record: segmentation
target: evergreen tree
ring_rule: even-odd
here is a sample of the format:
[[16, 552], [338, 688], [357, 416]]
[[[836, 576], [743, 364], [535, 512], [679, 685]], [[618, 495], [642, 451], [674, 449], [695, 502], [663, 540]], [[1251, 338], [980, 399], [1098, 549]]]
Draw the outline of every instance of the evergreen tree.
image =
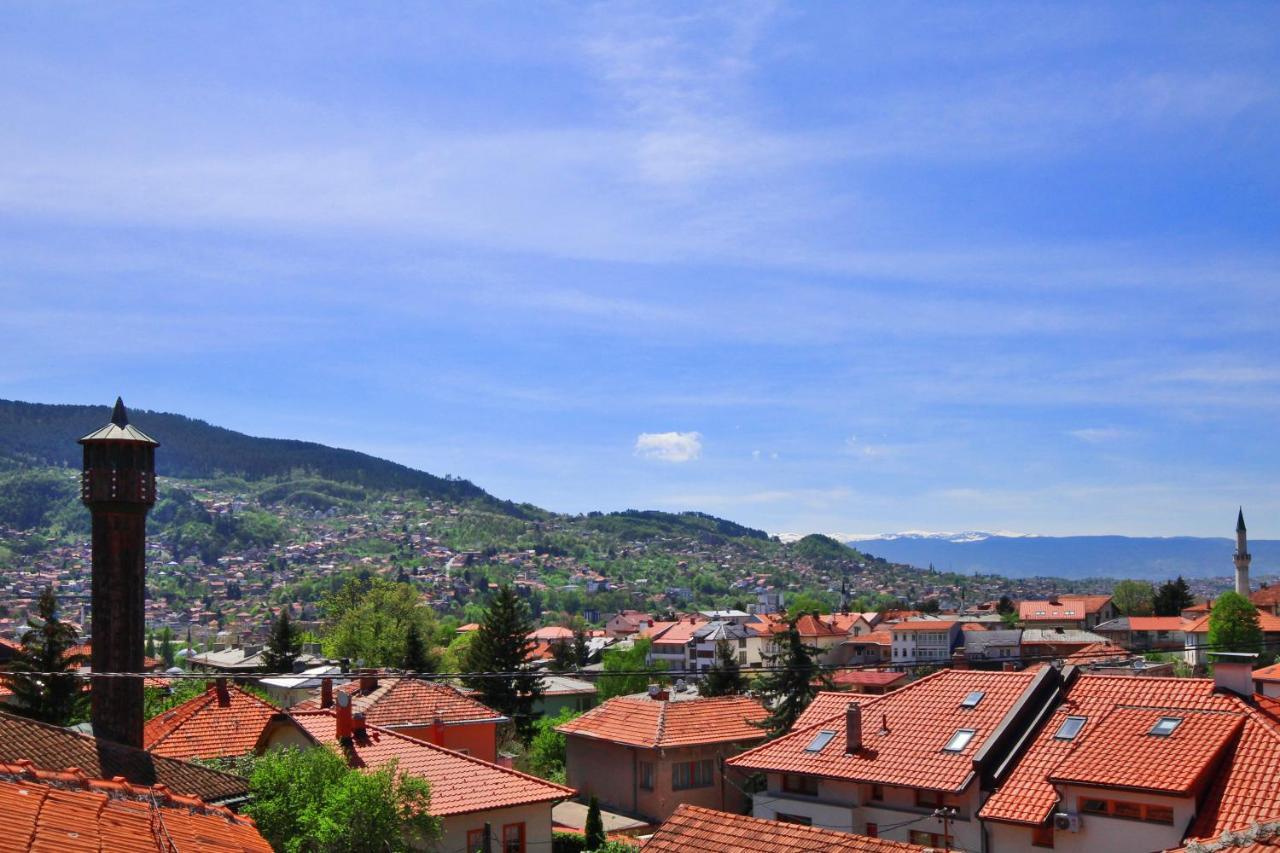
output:
[[733, 647], [727, 639], [722, 639], [717, 642], [714, 664], [708, 669], [705, 677], [699, 685], [700, 696], [709, 697], [736, 695], [746, 691], [747, 681], [743, 675]]
[[411, 622], [407, 631], [405, 645], [405, 653], [402, 668], [410, 672], [428, 672], [433, 671], [432, 659], [427, 652], [427, 648], [417, 623]]
[[175, 651], [173, 641], [172, 629], [167, 626], [161, 632], [160, 654], [163, 665], [166, 669], [172, 667], [175, 662]]
[[574, 644], [570, 641], [559, 641], [551, 643], [550, 648], [552, 656], [552, 666], [555, 671], [565, 671], [573, 669], [575, 664]]
[[293, 665], [301, 652], [301, 643], [296, 630], [291, 623], [287, 605], [281, 608], [279, 615], [273, 622], [271, 636], [263, 652], [263, 665], [270, 673], [292, 673]]
[[463, 679], [468, 686], [476, 690], [480, 701], [512, 719], [522, 740], [527, 741], [533, 732], [534, 716], [532, 706], [542, 694], [542, 681], [528, 661], [528, 656], [535, 643], [527, 638], [533, 629], [527, 608], [509, 585], [503, 585], [497, 591], [468, 649], [467, 668], [470, 673], [503, 673], [501, 676], [469, 676]]
[[154, 633], [149, 631], [147, 634], [146, 644], [144, 653], [146, 657], [155, 658], [156, 656], [156, 646]]
[[1159, 587], [1153, 600], [1154, 614], [1158, 616], [1179, 616], [1184, 609], [1194, 604], [1194, 599], [1187, 582], [1179, 575], [1175, 580], [1168, 581]]
[[573, 654], [575, 665], [579, 669], [588, 665], [590, 661], [590, 649], [587, 635], [585, 630], [580, 629], [574, 632], [573, 647]]
[[604, 828], [599, 804], [596, 796], [592, 795], [589, 801], [589, 806], [584, 828], [585, 841], [584, 846], [584, 851], [596, 851], [604, 845], [607, 839]]
[[[85, 718], [88, 704], [88, 695], [80, 681], [71, 674], [89, 661], [87, 655], [70, 652], [78, 641], [78, 632], [74, 626], [59, 619], [56, 599], [51, 588], [45, 588], [37, 602], [37, 618], [28, 620], [35, 623], [22, 637], [20, 648], [15, 651], [10, 666], [12, 674], [0, 673], [0, 678], [14, 694], [13, 710], [22, 715], [59, 726], [71, 725]], [[59, 673], [37, 677], [22, 677], [22, 673]]]
[[1256, 608], [1246, 597], [1233, 591], [1222, 594], [1215, 602], [1210, 613], [1208, 639], [1209, 650], [1228, 652], [1262, 652], [1263, 636]]
[[778, 737], [791, 729], [796, 720], [812, 700], [819, 689], [815, 682], [829, 687], [830, 681], [813, 658], [822, 650], [803, 643], [794, 620], [789, 623], [786, 633], [774, 640], [779, 651], [764, 656], [769, 671], [756, 684], [770, 713], [758, 726], [767, 730], [769, 738]]

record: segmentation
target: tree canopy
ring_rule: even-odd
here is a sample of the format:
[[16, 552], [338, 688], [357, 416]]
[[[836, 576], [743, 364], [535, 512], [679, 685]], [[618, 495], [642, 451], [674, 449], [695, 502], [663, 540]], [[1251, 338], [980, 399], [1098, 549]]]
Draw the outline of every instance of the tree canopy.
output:
[[742, 694], [748, 688], [747, 680], [742, 673], [735, 649], [728, 640], [717, 641], [714, 661], [699, 685], [700, 696], [711, 697]]
[[1211, 651], [1236, 652], [1262, 652], [1263, 638], [1256, 607], [1244, 596], [1234, 591], [1224, 593], [1214, 602], [1209, 619], [1208, 645]]
[[1167, 581], [1158, 588], [1153, 599], [1153, 608], [1155, 616], [1179, 616], [1184, 609], [1193, 605], [1195, 600], [1186, 581], [1179, 575], [1175, 580]]
[[534, 630], [527, 607], [509, 585], [502, 585], [494, 596], [468, 648], [466, 669], [471, 673], [490, 673], [484, 676], [472, 675], [465, 678], [467, 685], [478, 692], [477, 699], [512, 719], [522, 740], [527, 740], [533, 733], [533, 705], [542, 694], [542, 682], [527, 659], [535, 643], [527, 637]]
[[291, 623], [287, 607], [282, 607], [279, 614], [273, 621], [271, 635], [263, 653], [264, 665], [269, 673], [289, 673], [301, 650], [301, 643], [296, 630]]
[[768, 731], [771, 738], [779, 736], [792, 728], [796, 720], [812, 700], [822, 685], [830, 686], [829, 678], [814, 660], [820, 649], [804, 643], [793, 620], [784, 634], [775, 638], [776, 651], [765, 655], [766, 666], [771, 670], [761, 677], [755, 685], [770, 713], [758, 726]]
[[[434, 613], [420, 603], [418, 591], [410, 584], [398, 583], [378, 577], [356, 577], [350, 579], [336, 592], [326, 598], [322, 606], [332, 628], [325, 642], [326, 652], [333, 657], [362, 660], [366, 666], [400, 667], [405, 660], [410, 626], [415, 624], [420, 638], [435, 636]], [[433, 648], [427, 650], [427, 670], [436, 668], [436, 659]]]
[[[0, 673], [0, 677], [14, 694], [13, 710], [22, 715], [58, 726], [67, 726], [83, 720], [87, 716], [88, 694], [82, 682], [71, 674], [89, 661], [87, 655], [71, 652], [78, 640], [78, 632], [73, 625], [58, 618], [57, 600], [51, 588], [46, 587], [39, 597], [31, 629], [24, 634], [20, 646], [14, 653], [10, 666], [11, 674]], [[60, 673], [46, 676], [24, 676], [23, 673]]]
[[1113, 589], [1112, 598], [1113, 604], [1119, 613], [1128, 616], [1136, 616], [1151, 615], [1153, 611], [1154, 590], [1151, 584], [1145, 581], [1123, 580], [1116, 583]]
[[597, 697], [602, 702], [613, 697], [644, 692], [650, 683], [658, 679], [665, 668], [665, 662], [659, 661], [649, 664], [647, 660], [651, 642], [648, 638], [633, 638], [631, 648], [607, 648], [602, 654], [603, 671], [597, 682]]

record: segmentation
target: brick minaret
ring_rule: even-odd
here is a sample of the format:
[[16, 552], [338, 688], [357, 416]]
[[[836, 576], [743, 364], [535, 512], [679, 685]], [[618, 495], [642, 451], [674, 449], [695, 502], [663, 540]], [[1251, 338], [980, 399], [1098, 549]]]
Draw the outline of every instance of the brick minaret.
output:
[[1236, 530], [1237, 538], [1237, 545], [1234, 557], [1236, 573], [1235, 591], [1248, 598], [1250, 594], [1249, 570], [1251, 561], [1251, 556], [1248, 551], [1247, 540], [1247, 534], [1241, 506], [1239, 513]]
[[[91, 663], [94, 673], [142, 672], [144, 659], [145, 535], [146, 514], [156, 501], [154, 453], [158, 443], [130, 424], [122, 399], [117, 399], [110, 423], [79, 440], [83, 447], [82, 500], [92, 513], [92, 634]], [[94, 678], [91, 696], [92, 725], [96, 736], [137, 747], [142, 747], [143, 717], [143, 684], [141, 678]]]

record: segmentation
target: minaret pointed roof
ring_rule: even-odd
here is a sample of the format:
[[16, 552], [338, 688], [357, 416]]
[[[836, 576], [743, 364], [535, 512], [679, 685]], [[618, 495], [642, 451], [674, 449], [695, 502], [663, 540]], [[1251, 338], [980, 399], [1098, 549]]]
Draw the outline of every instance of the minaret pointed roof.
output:
[[99, 429], [79, 439], [79, 443], [102, 441], [116, 441], [139, 442], [159, 447], [159, 443], [135, 427], [129, 424], [127, 410], [123, 402], [122, 398], [118, 397], [113, 409], [110, 422]]
[[1237, 527], [1236, 528], [1237, 532], [1245, 532], [1246, 528], [1243, 516], [1242, 505], [1238, 515]]

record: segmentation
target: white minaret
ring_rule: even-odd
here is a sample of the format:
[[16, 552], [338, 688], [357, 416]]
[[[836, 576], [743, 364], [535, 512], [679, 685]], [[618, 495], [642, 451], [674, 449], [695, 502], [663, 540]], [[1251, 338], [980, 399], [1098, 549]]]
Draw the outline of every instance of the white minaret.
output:
[[1246, 597], [1250, 597], [1249, 571], [1251, 556], [1248, 552], [1247, 543], [1247, 534], [1241, 506], [1239, 513], [1236, 531], [1237, 546], [1234, 556], [1236, 574], [1235, 591]]

